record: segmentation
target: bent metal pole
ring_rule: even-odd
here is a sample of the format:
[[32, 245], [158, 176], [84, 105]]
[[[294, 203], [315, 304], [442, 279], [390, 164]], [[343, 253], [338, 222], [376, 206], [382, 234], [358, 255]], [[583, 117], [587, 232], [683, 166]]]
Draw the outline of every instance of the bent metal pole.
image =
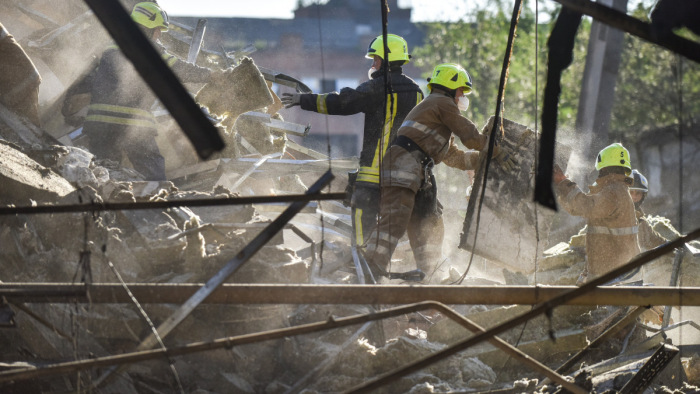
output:
[[[278, 339], [349, 326], [404, 315], [408, 313], [429, 309], [433, 309], [443, 312], [446, 316], [468, 330], [475, 332], [484, 332], [484, 329], [445, 305], [437, 302], [425, 302], [377, 311], [366, 314], [337, 318], [332, 317], [325, 321], [278, 329], [262, 332], [218, 339], [207, 342], [198, 342], [179, 347], [139, 351], [125, 354], [59, 363], [37, 368], [30, 368], [0, 372], [0, 382], [18, 381], [62, 374], [99, 367], [121, 365], [154, 359], [166, 356], [170, 357], [181, 356], [194, 353], [232, 347], [269, 340]], [[499, 338], [493, 337], [489, 342], [536, 372], [540, 373], [575, 393], [584, 394], [584, 391], [553, 370], [533, 359], [518, 349]]]
[[684, 247], [687, 242], [700, 238], [700, 227], [684, 236], [641, 254], [627, 263], [579, 287], [564, 293], [548, 301], [534, 307], [529, 311], [497, 325], [484, 332], [479, 333], [467, 339], [461, 341], [441, 351], [384, 374], [377, 378], [359, 385], [347, 391], [353, 393], [368, 392], [426, 367], [491, 338], [503, 332], [526, 322], [542, 314], [550, 313], [555, 308], [594, 290], [595, 288], [612, 280], [674, 250], [679, 247]]
[[[244, 284], [224, 283], [201, 303], [206, 304], [253, 305], [268, 304], [289, 304], [364, 305], [369, 304], [402, 305], [431, 300], [451, 305], [536, 305], [576, 289], [576, 286], [501, 286], [395, 285], [328, 285], [306, 284]], [[68, 284], [52, 283], [0, 283], [0, 295], [13, 302], [36, 303], [60, 303], [89, 302], [96, 304], [116, 304], [132, 302], [119, 283]], [[574, 299], [567, 300], [564, 305], [606, 305], [629, 306], [669, 305], [676, 306], [700, 306], [700, 287], [612, 286], [600, 286]], [[182, 304], [203, 287], [203, 283], [126, 283], [134, 295], [142, 304]]]

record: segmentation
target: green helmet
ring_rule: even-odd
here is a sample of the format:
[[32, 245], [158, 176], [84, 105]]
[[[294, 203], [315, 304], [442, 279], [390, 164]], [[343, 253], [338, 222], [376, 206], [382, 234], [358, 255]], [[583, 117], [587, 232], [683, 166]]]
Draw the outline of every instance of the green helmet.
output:
[[619, 143], [613, 143], [599, 152], [595, 166], [595, 169], [599, 171], [604, 168], [614, 166], [620, 166], [626, 168], [627, 175], [631, 174], [632, 170], [630, 162], [630, 158], [628, 150]]
[[472, 90], [472, 79], [468, 72], [458, 64], [450, 63], [446, 63], [436, 66], [431, 76], [428, 80], [429, 86], [434, 85], [439, 85], [451, 90], [455, 90], [459, 88], [464, 88], [464, 94], [470, 94]]
[[167, 31], [169, 27], [168, 15], [155, 3], [151, 2], [140, 2], [134, 6], [130, 17], [137, 23], [149, 29], [153, 29], [158, 28], [162, 31]]
[[[402, 61], [404, 64], [408, 63], [411, 57], [408, 53], [407, 42], [400, 36], [392, 34], [387, 34], [387, 45], [389, 53], [388, 62]], [[381, 35], [372, 40], [369, 45], [367, 51], [366, 58], [372, 59], [374, 55], [378, 56], [384, 60], [385, 59], [384, 52], [383, 36]]]

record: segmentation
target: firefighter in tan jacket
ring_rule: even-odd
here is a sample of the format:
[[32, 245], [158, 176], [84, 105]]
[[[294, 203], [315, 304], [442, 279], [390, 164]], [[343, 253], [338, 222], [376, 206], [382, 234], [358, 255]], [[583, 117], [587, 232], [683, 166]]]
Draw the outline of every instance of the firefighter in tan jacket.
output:
[[[437, 200], [437, 187], [432, 171], [433, 165], [443, 162], [449, 166], [463, 170], [475, 169], [479, 162], [479, 152], [487, 146], [487, 136], [480, 133], [475, 125], [459, 112], [467, 109], [469, 103], [466, 95], [472, 91], [471, 77], [461, 66], [454, 64], [442, 64], [436, 66], [429, 81], [430, 95], [410, 111], [398, 131], [397, 137], [387, 151], [383, 159], [380, 184], [380, 210], [378, 226], [372, 233], [366, 243], [365, 256], [373, 269], [377, 269], [380, 275], [386, 273], [393, 252], [399, 240], [407, 230], [410, 243], [418, 269], [425, 272], [440, 259], [444, 232], [440, 204]], [[468, 148], [476, 151], [463, 151], [454, 143], [455, 135]]]
[[638, 220], [639, 229], [638, 238], [639, 245], [642, 252], [655, 248], [667, 242], [668, 241], [655, 232], [650, 223], [651, 218], [644, 213], [642, 206], [648, 192], [648, 182], [645, 176], [635, 169], [633, 169], [631, 176], [633, 179], [633, 184], [629, 188], [631, 197], [634, 203], [636, 216]]
[[571, 215], [584, 217], [587, 221], [586, 250], [587, 262], [581, 283], [602, 275], [624, 264], [640, 253], [638, 241], [638, 227], [634, 204], [629, 192], [629, 187], [632, 183], [631, 168], [628, 151], [619, 143], [614, 143], [599, 152], [595, 168], [599, 171], [597, 180], [590, 188], [590, 193], [583, 193], [576, 184], [568, 179], [559, 168], [555, 167], [553, 178], [555, 189], [560, 205]]

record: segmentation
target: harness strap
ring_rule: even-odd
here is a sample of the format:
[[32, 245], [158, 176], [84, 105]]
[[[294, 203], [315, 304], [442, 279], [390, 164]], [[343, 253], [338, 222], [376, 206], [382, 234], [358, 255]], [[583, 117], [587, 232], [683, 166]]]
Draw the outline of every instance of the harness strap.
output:
[[404, 135], [400, 135], [393, 141], [392, 145], [400, 146], [406, 150], [410, 153], [417, 151], [422, 155], [420, 162], [422, 166], [426, 166], [430, 163], [434, 163], [430, 156], [425, 153], [420, 147], [420, 146], [408, 137]]

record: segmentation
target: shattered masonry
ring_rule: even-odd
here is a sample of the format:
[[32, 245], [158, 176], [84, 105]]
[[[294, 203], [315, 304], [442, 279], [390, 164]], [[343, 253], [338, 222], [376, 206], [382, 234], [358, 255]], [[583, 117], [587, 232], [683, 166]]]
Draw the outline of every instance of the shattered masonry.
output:
[[[64, 104], [67, 89], [84, 78], [92, 60], [111, 39], [82, 2], [72, 0], [54, 14], [38, 3], [26, 5], [14, 0], [0, 6], [1, 15], [16, 17], [19, 34], [51, 93], [42, 95], [43, 123], [39, 129], [0, 104], [0, 204], [19, 206], [113, 202], [127, 203], [295, 194], [302, 194], [331, 167], [336, 177], [327, 192], [342, 192], [347, 181], [345, 173], [357, 167], [357, 158], [332, 159], [297, 142], [310, 133], [307, 126], [284, 121], [273, 84], [305, 88], [245, 56], [232, 59], [225, 53], [201, 52], [198, 63], [212, 57], [221, 67], [234, 66], [205, 86], [189, 87], [213, 118], [227, 147], [203, 162], [164, 108], [155, 108], [162, 131], [157, 140], [166, 161], [167, 182], [148, 181], [128, 166], [98, 159], [86, 149], [79, 131], [90, 99], [78, 94]], [[224, 206], [0, 216], [0, 270], [2, 283], [103, 283], [184, 284], [208, 282], [290, 204], [248, 204]], [[371, 322], [168, 358], [160, 357], [126, 365], [117, 378], [105, 382], [97, 392], [175, 392], [218, 393], [338, 392], [444, 350], [467, 337], [465, 327], [433, 308]], [[499, 337], [554, 371], [584, 348], [586, 354], [568, 370], [557, 371], [585, 390], [620, 390], [629, 382], [690, 393], [700, 381], [697, 347], [699, 326], [691, 319], [669, 321], [665, 331], [660, 330], [665, 313], [679, 316], [659, 305], [642, 313], [636, 324], [622, 324], [597, 347], [588, 349], [589, 343], [634, 312], [632, 308], [608, 306], [563, 306]], [[62, 303], [17, 302], [8, 292], [0, 309], [1, 391], [9, 393], [87, 390], [109, 370], [104, 366], [28, 380], [6, 381], [3, 375], [73, 360], [88, 360], [133, 352], [152, 331], [145, 316], [157, 327], [182, 305], [155, 303], [92, 303], [67, 297]], [[492, 170], [475, 256], [477, 268], [462, 285], [574, 285], [584, 262], [584, 234], [576, 235], [581, 223], [561, 223], [561, 217], [539, 210], [530, 202], [534, 148], [539, 136], [526, 126], [504, 118], [505, 136], [502, 147], [516, 153], [521, 168], [504, 181], [497, 168]], [[227, 281], [238, 284], [356, 284], [350, 247], [350, 210], [338, 201], [311, 201]], [[386, 305], [266, 304], [231, 303], [200, 305], [162, 340], [170, 348], [300, 326], [387, 309]], [[554, 392], [556, 384], [542, 386], [544, 377], [490, 344], [482, 344], [395, 381], [381, 392], [453, 392], [503, 390], [514, 392]], [[683, 268], [682, 286], [698, 286], [699, 243], [693, 242], [684, 254], [670, 255], [649, 264], [628, 282], [668, 286], [675, 266]], [[470, 305], [466, 302], [450, 308], [486, 329], [531, 309], [528, 305]], [[459, 278], [470, 255], [447, 242], [444, 246], [446, 261], [430, 275], [427, 283], [449, 285]], [[181, 25], [163, 39], [175, 53], [186, 59], [193, 28]], [[669, 241], [679, 236], [665, 217], [652, 217], [653, 230]], [[394, 256], [397, 268], [414, 269], [408, 241], [401, 243]], [[448, 206], [456, 220], [447, 219], [448, 231], [458, 232], [465, 205]], [[558, 154], [564, 168], [571, 148], [560, 144]], [[84, 65], [67, 70], [60, 66], [71, 61]], [[659, 149], [655, 141], [637, 150]], [[464, 202], [464, 189], [455, 194]], [[41, 15], [55, 17], [53, 25]], [[404, 284], [397, 279], [384, 284]], [[659, 374], [644, 372], [656, 368]]]

